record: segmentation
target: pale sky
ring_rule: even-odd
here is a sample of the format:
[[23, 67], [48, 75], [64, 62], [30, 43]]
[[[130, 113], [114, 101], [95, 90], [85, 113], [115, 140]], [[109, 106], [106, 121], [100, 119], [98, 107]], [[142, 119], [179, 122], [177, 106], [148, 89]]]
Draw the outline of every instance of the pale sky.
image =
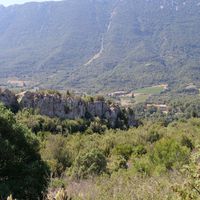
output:
[[[49, 1], [53, 1], [51, 0], [0, 0], [0, 5], [9, 6], [9, 5], [18, 4], [22, 4], [26, 2], [36, 2]], [[60, 0], [56, 0], [54, 1], [58, 1]]]

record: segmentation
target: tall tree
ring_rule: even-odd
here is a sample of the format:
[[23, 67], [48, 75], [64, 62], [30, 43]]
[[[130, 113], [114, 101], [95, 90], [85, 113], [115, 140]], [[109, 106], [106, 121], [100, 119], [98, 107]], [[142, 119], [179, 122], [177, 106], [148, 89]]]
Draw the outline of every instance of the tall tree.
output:
[[3, 199], [10, 194], [13, 194], [13, 197], [19, 199], [41, 199], [46, 190], [48, 184], [49, 170], [47, 166], [41, 159], [39, 152], [39, 144], [35, 136], [25, 127], [17, 123], [12, 113], [1, 105], [0, 106], [0, 195]]

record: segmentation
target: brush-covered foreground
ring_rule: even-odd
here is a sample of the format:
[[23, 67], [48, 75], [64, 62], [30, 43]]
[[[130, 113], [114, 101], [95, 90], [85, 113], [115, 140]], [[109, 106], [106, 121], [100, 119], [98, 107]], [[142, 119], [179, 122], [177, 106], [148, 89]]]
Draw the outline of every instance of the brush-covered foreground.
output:
[[[2, 199], [6, 199], [11, 193], [13, 195], [7, 199], [57, 199], [61, 200], [70, 199], [89, 199], [105, 200], [109, 199], [118, 200], [124, 199], [165, 200], [182, 200], [200, 199], [200, 175], [199, 166], [200, 150], [199, 146], [200, 142], [200, 136], [199, 101], [187, 104], [183, 101], [184, 106], [180, 103], [173, 106], [171, 113], [166, 114], [162, 114], [158, 111], [146, 111], [147, 115], [139, 119], [141, 124], [139, 127], [122, 130], [118, 129], [110, 129], [100, 122], [102, 120], [96, 119], [85, 122], [80, 120], [64, 120], [54, 119], [39, 115], [32, 111], [26, 109], [14, 114], [2, 106], [0, 106], [0, 195]], [[136, 115], [139, 110], [135, 109]]]

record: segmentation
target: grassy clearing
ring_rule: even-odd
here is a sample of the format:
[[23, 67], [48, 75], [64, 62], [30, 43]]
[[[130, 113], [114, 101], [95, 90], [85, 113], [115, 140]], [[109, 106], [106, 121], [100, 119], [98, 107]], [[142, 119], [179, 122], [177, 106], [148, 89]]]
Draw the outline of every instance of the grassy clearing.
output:
[[136, 95], [138, 93], [152, 95], [159, 94], [163, 91], [165, 90], [165, 86], [163, 85], [157, 85], [159, 86], [154, 86], [150, 87], [142, 88], [135, 91]]
[[[149, 97], [153, 95], [157, 95], [159, 94], [166, 89], [167, 89], [167, 85], [163, 85], [165, 84], [161, 85], [160, 85], [148, 87], [139, 89], [132, 92], [127, 95], [123, 96], [120, 98], [121, 102], [121, 105], [126, 106], [131, 106], [131, 105], [145, 102]], [[134, 92], [134, 98], [133, 100], [132, 95]]]
[[135, 103], [140, 103], [144, 102], [148, 99], [149, 95], [147, 94], [142, 94], [135, 96]]
[[145, 102], [148, 98], [148, 97], [152, 95], [156, 95], [159, 94], [167, 88], [167, 85], [159, 85], [157, 86], [153, 86], [139, 89], [134, 92], [135, 94], [135, 103], [140, 103]]

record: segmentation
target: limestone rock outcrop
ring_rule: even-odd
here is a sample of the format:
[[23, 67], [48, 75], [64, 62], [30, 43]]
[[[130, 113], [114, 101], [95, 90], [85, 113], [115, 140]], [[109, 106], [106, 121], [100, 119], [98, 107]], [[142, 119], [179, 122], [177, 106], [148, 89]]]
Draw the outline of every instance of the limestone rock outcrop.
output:
[[[16, 95], [11, 92], [12, 91], [6, 90], [0, 90], [0, 101], [2, 101], [4, 105], [10, 107], [14, 105], [20, 109], [28, 108], [36, 110], [42, 115], [45, 115], [51, 117], [57, 117], [63, 119], [70, 119], [87, 118], [85, 119], [97, 117], [101, 119], [106, 119], [109, 123], [111, 127], [115, 127], [117, 122], [121, 120], [121, 116], [122, 111], [118, 104], [109, 105], [106, 101], [102, 100], [96, 100], [86, 101], [79, 97], [70, 95], [66, 96], [62, 95], [57, 92], [52, 93], [38, 92], [32, 92], [28, 91], [20, 93]], [[129, 126], [133, 126], [135, 122], [134, 115], [127, 114], [126, 112], [127, 121]]]
[[115, 105], [111, 106], [109, 105], [104, 101], [91, 101], [87, 102], [80, 98], [73, 96], [64, 97], [61, 95], [56, 93], [54, 94], [49, 94], [35, 93], [27, 91], [20, 94], [18, 94], [18, 100], [20, 108], [32, 108], [36, 110], [38, 110], [41, 115], [45, 115], [51, 117], [56, 117], [64, 119], [71, 119], [95, 117], [104, 118], [108, 120], [112, 127], [113, 126], [114, 126], [117, 119], [121, 110], [119, 106]]

